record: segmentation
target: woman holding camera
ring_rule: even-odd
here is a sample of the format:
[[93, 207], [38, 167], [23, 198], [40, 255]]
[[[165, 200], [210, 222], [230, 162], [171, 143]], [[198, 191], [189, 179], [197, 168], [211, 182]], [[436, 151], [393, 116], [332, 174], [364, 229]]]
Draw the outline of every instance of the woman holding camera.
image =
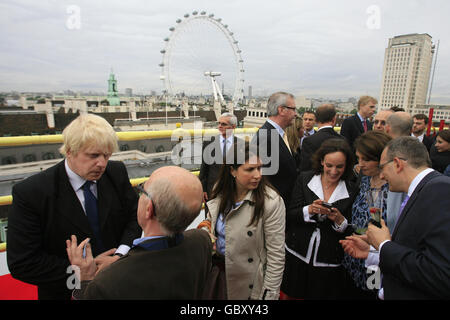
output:
[[343, 253], [339, 240], [344, 238], [350, 223], [351, 211], [355, 190], [353, 170], [353, 155], [349, 145], [344, 139], [333, 139], [324, 141], [312, 158], [313, 171], [302, 172], [298, 178], [293, 191], [291, 204], [287, 211], [286, 220], [286, 263], [281, 290], [285, 299], [337, 299], [342, 298], [345, 291], [346, 283], [345, 271], [341, 265]]

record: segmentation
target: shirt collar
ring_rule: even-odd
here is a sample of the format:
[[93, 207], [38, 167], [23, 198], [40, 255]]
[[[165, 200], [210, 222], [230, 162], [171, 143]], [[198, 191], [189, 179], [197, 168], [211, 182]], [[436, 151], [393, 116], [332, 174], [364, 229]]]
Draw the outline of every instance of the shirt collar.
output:
[[423, 142], [423, 140], [425, 133], [423, 133], [420, 135], [416, 137], [413, 133], [410, 134], [412, 135], [410, 136], [415, 137], [420, 141]]
[[160, 238], [166, 237], [164, 236], [150, 236], [148, 237], [142, 237], [134, 240], [133, 242], [133, 246], [136, 246], [141, 243], [148, 240]]
[[285, 132], [278, 124], [270, 119], [266, 120], [273, 126], [274, 126], [276, 130], [277, 130], [281, 137], [283, 137]]
[[357, 115], [362, 123], [363, 122], [365, 121], [365, 120], [357, 111]]
[[309, 132], [308, 130], [309, 135], [311, 135], [315, 133], [315, 131], [313, 127]]
[[330, 125], [325, 125], [327, 126], [323, 126], [318, 129], [318, 131], [326, 128], [334, 128]]
[[225, 138], [221, 135], [220, 136], [220, 140], [222, 144], [224, 141], [225, 140], [227, 140], [227, 142], [233, 142], [233, 136], [235, 135], [231, 134], [229, 137]]
[[[328, 200], [329, 203], [333, 203], [339, 200], [349, 198], [349, 196], [345, 183], [345, 181], [341, 180], [340, 180], [338, 184], [330, 198]], [[319, 199], [324, 199], [323, 189], [321, 181], [321, 175], [314, 175], [313, 177], [307, 185], [309, 189], [315, 193]]]
[[[67, 159], [65, 159], [65, 167], [67, 175], [68, 175], [69, 181], [73, 189], [76, 191], [79, 190], [85, 183], [87, 181], [73, 171], [70, 168], [68, 164]], [[98, 181], [91, 181], [95, 183]]]
[[410, 185], [408, 189], [408, 196], [410, 197], [418, 185], [426, 175], [435, 170], [428, 168], [419, 173], [413, 180]]

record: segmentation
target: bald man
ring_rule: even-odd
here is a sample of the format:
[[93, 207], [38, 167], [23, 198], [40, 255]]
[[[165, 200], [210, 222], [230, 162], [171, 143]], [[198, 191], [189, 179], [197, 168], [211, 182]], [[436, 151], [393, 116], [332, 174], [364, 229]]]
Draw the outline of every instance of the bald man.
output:
[[394, 139], [401, 136], [410, 136], [413, 125], [413, 119], [409, 113], [403, 111], [399, 111], [394, 113], [387, 118], [385, 128], [385, 132], [389, 135]]
[[[203, 194], [202, 186], [198, 178], [185, 169], [174, 166], [168, 166], [157, 169], [143, 185], [138, 186], [139, 194], [139, 200], [137, 214], [138, 222], [143, 231], [143, 236], [133, 241], [133, 247], [127, 255], [123, 257], [106, 269], [95, 275], [95, 265], [87, 238], [78, 245], [75, 235], [71, 240], [67, 240], [67, 253], [72, 264], [80, 268], [81, 290], [74, 290], [74, 298], [79, 299], [200, 299], [211, 264], [212, 243], [207, 232], [199, 229], [184, 231], [198, 215], [201, 209]], [[86, 244], [86, 258], [83, 258], [83, 249]]]
[[388, 117], [394, 113], [395, 112], [389, 109], [387, 110], [382, 110], [377, 113], [374, 118], [374, 121], [373, 130], [384, 131], [385, 129], [386, 122]]

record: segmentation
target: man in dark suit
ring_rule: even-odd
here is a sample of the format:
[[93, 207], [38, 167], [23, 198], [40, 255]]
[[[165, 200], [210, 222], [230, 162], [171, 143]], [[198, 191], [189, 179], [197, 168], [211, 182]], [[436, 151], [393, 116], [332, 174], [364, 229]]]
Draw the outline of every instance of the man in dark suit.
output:
[[312, 135], [316, 133], [316, 131], [314, 127], [316, 123], [316, 117], [315, 112], [311, 110], [309, 112], [308, 110], [303, 113], [302, 117], [303, 125], [303, 135], [301, 139], [300, 146], [301, 147], [303, 140], [307, 137]]
[[323, 142], [331, 138], [344, 138], [334, 130], [334, 126], [336, 122], [336, 110], [333, 104], [323, 104], [317, 108], [316, 113], [316, 119], [318, 126], [318, 131], [313, 135], [308, 137], [303, 140], [301, 158], [300, 171], [306, 171], [311, 170], [311, 159], [313, 155], [320, 147]]
[[133, 240], [141, 234], [141, 230], [136, 221], [137, 197], [130, 183], [126, 169], [122, 162], [107, 160], [117, 148], [117, 136], [110, 124], [103, 118], [90, 114], [80, 116], [70, 123], [63, 133], [64, 143], [60, 150], [65, 156], [65, 160], [46, 170], [30, 177], [14, 186], [12, 191], [13, 199], [12, 209], [8, 220], [8, 246], [7, 259], [9, 270], [14, 278], [38, 286], [39, 299], [70, 299], [71, 294], [68, 268], [70, 264], [66, 254], [65, 241], [75, 234], [80, 238], [90, 237], [97, 264], [100, 269], [104, 268], [129, 250]]
[[344, 120], [342, 124], [340, 134], [345, 137], [352, 148], [355, 140], [362, 134], [372, 129], [372, 124], [369, 120], [373, 115], [375, 113], [377, 101], [375, 98], [368, 96], [361, 96], [358, 102], [358, 109], [357, 114]]
[[213, 187], [219, 175], [223, 162], [223, 158], [227, 151], [231, 148], [234, 143], [243, 142], [242, 140], [234, 136], [233, 131], [236, 128], [237, 120], [236, 116], [230, 113], [224, 113], [219, 118], [218, 125], [219, 135], [212, 138], [210, 141], [208, 140], [203, 143], [202, 154], [202, 163], [200, 168], [199, 177], [203, 187], [204, 198], [205, 202], [210, 199]]
[[295, 183], [297, 174], [296, 163], [289, 146], [285, 130], [288, 126], [292, 125], [297, 113], [295, 105], [294, 96], [291, 94], [283, 92], [278, 92], [270, 95], [267, 105], [267, 114], [269, 119], [263, 124], [252, 139], [252, 143], [258, 146], [259, 153], [263, 166], [263, 175], [267, 175], [270, 183], [277, 189], [284, 201], [286, 207], [288, 207], [291, 195], [292, 189]]
[[408, 193], [400, 209], [400, 213], [391, 236], [383, 220], [381, 229], [370, 223], [367, 234], [370, 244], [380, 251], [380, 258], [379, 263], [383, 279], [382, 283], [385, 299], [450, 299], [450, 235], [448, 231], [450, 227], [450, 178], [444, 176], [430, 168], [430, 162], [427, 150], [421, 142], [412, 137], [401, 137], [390, 141], [381, 155], [380, 164], [381, 172], [380, 176], [388, 182], [391, 191]]
[[[78, 244], [75, 235], [67, 243], [67, 252], [72, 265], [77, 266], [80, 271], [79, 288], [73, 292], [76, 299], [162, 299], [166, 300], [181, 299], [187, 300], [200, 299], [211, 267], [212, 242], [207, 232], [199, 229], [183, 232], [186, 228], [200, 213], [203, 198], [202, 187], [197, 177], [183, 168], [170, 166], [160, 168], [153, 173], [143, 186], [138, 187], [140, 194], [138, 210], [138, 220], [144, 235], [133, 242], [134, 246], [127, 255], [95, 275], [96, 268], [87, 239]], [[83, 259], [83, 251], [86, 244], [86, 257]]]
[[413, 117], [413, 125], [411, 135], [419, 139], [426, 147], [429, 153], [431, 147], [433, 143], [433, 138], [425, 135], [425, 131], [427, 127], [428, 123], [428, 117], [424, 114], [415, 114]]

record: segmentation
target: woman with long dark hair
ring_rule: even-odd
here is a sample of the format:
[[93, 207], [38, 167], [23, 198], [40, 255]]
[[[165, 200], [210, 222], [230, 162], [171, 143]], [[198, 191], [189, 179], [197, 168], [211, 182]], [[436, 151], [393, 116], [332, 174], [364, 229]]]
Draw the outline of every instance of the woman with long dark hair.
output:
[[435, 144], [431, 147], [430, 152], [430, 157], [432, 164], [432, 168], [442, 173], [443, 173], [450, 164], [450, 130], [440, 130], [436, 137]]
[[205, 298], [225, 299], [278, 299], [284, 267], [285, 215], [284, 203], [278, 192], [273, 189], [261, 174], [262, 164], [256, 151], [246, 142], [234, 144], [232, 149], [228, 153], [218, 179], [213, 189], [212, 198], [207, 204], [209, 210], [207, 219], [200, 224], [198, 228], [205, 228], [210, 234], [215, 244], [215, 252], [213, 258], [213, 270], [219, 271], [215, 279], [211, 280]]

